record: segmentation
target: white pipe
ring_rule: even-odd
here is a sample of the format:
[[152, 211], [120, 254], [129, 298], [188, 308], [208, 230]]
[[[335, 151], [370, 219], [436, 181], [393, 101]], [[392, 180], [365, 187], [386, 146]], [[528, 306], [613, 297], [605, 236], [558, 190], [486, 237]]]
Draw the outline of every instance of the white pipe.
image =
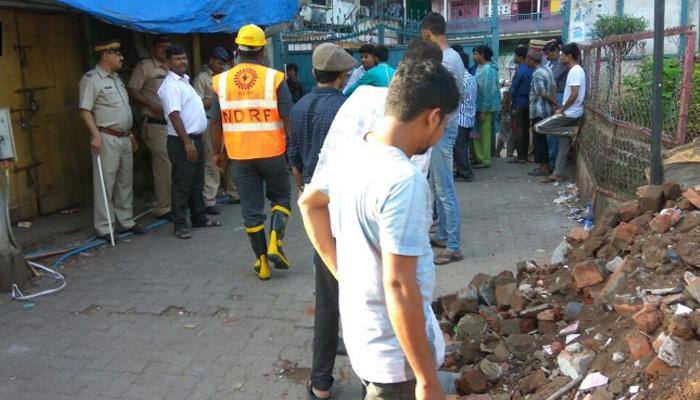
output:
[[537, 0], [537, 13], [540, 14], [541, 12], [541, 0]]
[[111, 247], [115, 246], [114, 234], [112, 220], [112, 214], [107, 197], [106, 191], [106, 187], [104, 179], [103, 171], [101, 162], [101, 158], [100, 154], [97, 154], [97, 159], [98, 169], [102, 191], [104, 203], [107, 215], [110, 234]]
[[66, 281], [64, 276], [58, 272], [51, 269], [43, 265], [30, 261], [26, 261], [30, 266], [34, 268], [38, 268], [49, 274], [52, 278], [61, 283], [55, 288], [45, 290], [34, 294], [24, 294], [19, 288], [16, 284], [12, 284], [12, 288], [11, 295], [12, 299], [17, 300], [29, 300], [41, 296], [58, 292], [62, 290], [66, 285]]
[[445, 20], [449, 20], [448, 15], [448, 2], [447, 0], [443, 0], [443, 15], [445, 19]]

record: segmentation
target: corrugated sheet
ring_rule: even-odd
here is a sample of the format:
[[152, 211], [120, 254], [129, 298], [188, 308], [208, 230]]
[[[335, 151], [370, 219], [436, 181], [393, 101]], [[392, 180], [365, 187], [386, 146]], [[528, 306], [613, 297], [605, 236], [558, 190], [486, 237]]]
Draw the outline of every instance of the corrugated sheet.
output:
[[110, 23], [140, 31], [159, 33], [196, 33], [235, 32], [243, 25], [251, 23], [266, 26], [291, 21], [298, 10], [298, 0], [261, 0], [257, 1], [225, 0], [127, 0], [111, 1], [89, 0], [58, 0], [63, 4], [74, 7]]

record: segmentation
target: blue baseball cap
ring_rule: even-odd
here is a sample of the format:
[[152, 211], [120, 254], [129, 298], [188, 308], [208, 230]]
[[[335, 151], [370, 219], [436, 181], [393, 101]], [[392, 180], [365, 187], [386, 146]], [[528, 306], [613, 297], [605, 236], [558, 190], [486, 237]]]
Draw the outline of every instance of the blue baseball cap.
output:
[[227, 62], [230, 60], [230, 56], [228, 51], [225, 48], [218, 46], [211, 48], [210, 53], [210, 57], [218, 60], [223, 62]]

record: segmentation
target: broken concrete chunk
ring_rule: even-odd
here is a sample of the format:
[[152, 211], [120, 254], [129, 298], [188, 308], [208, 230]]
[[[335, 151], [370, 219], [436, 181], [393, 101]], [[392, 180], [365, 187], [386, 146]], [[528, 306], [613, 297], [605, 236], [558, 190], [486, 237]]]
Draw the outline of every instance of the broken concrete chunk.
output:
[[637, 194], [639, 198], [640, 202], [640, 208], [642, 212], [653, 211], [655, 212], [659, 210], [664, 200], [664, 192], [662, 186], [656, 185], [647, 185], [637, 189]]
[[676, 339], [670, 337], [662, 343], [659, 349], [658, 357], [668, 365], [672, 367], [680, 367], [682, 363], [683, 356], [682, 351], [682, 344]]
[[566, 263], [566, 257], [573, 248], [567, 241], [562, 241], [555, 249], [552, 254], [550, 262], [553, 265], [558, 265]]
[[488, 386], [487, 378], [476, 368], [468, 368], [462, 371], [460, 378], [455, 381], [455, 384], [458, 394], [463, 395], [486, 393]]
[[613, 273], [621, 266], [623, 262], [623, 258], [619, 256], [617, 256], [607, 263], [606, 264], [606, 268], [609, 272]]
[[562, 351], [557, 358], [558, 365], [562, 373], [570, 378], [575, 379], [586, 373], [590, 365], [595, 358], [595, 353], [585, 347], [580, 353], [572, 353], [566, 350]]
[[457, 338], [464, 339], [472, 337], [478, 337], [480, 343], [480, 339], [483, 333], [486, 328], [486, 322], [484, 318], [477, 314], [465, 314], [459, 321], [457, 328]]
[[494, 278], [489, 275], [482, 273], [478, 273], [473, 278], [469, 285], [476, 288], [479, 296], [483, 301], [485, 303], [490, 306], [496, 304], [495, 297], [495, 293]]

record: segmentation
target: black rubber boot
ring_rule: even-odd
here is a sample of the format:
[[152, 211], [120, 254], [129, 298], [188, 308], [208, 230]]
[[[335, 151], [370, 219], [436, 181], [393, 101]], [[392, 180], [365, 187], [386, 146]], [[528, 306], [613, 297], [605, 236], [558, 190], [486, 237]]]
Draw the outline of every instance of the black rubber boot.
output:
[[246, 233], [248, 234], [252, 248], [256, 256], [256, 261], [254, 267], [254, 272], [260, 280], [268, 280], [271, 276], [271, 271], [269, 267], [267, 256], [267, 246], [264, 225], [259, 225], [261, 226], [250, 228], [246, 228]]
[[285, 270], [290, 268], [290, 264], [283, 251], [283, 242], [290, 211], [284, 207], [277, 205], [272, 208], [270, 226], [270, 239], [267, 251], [267, 255], [274, 268]]

